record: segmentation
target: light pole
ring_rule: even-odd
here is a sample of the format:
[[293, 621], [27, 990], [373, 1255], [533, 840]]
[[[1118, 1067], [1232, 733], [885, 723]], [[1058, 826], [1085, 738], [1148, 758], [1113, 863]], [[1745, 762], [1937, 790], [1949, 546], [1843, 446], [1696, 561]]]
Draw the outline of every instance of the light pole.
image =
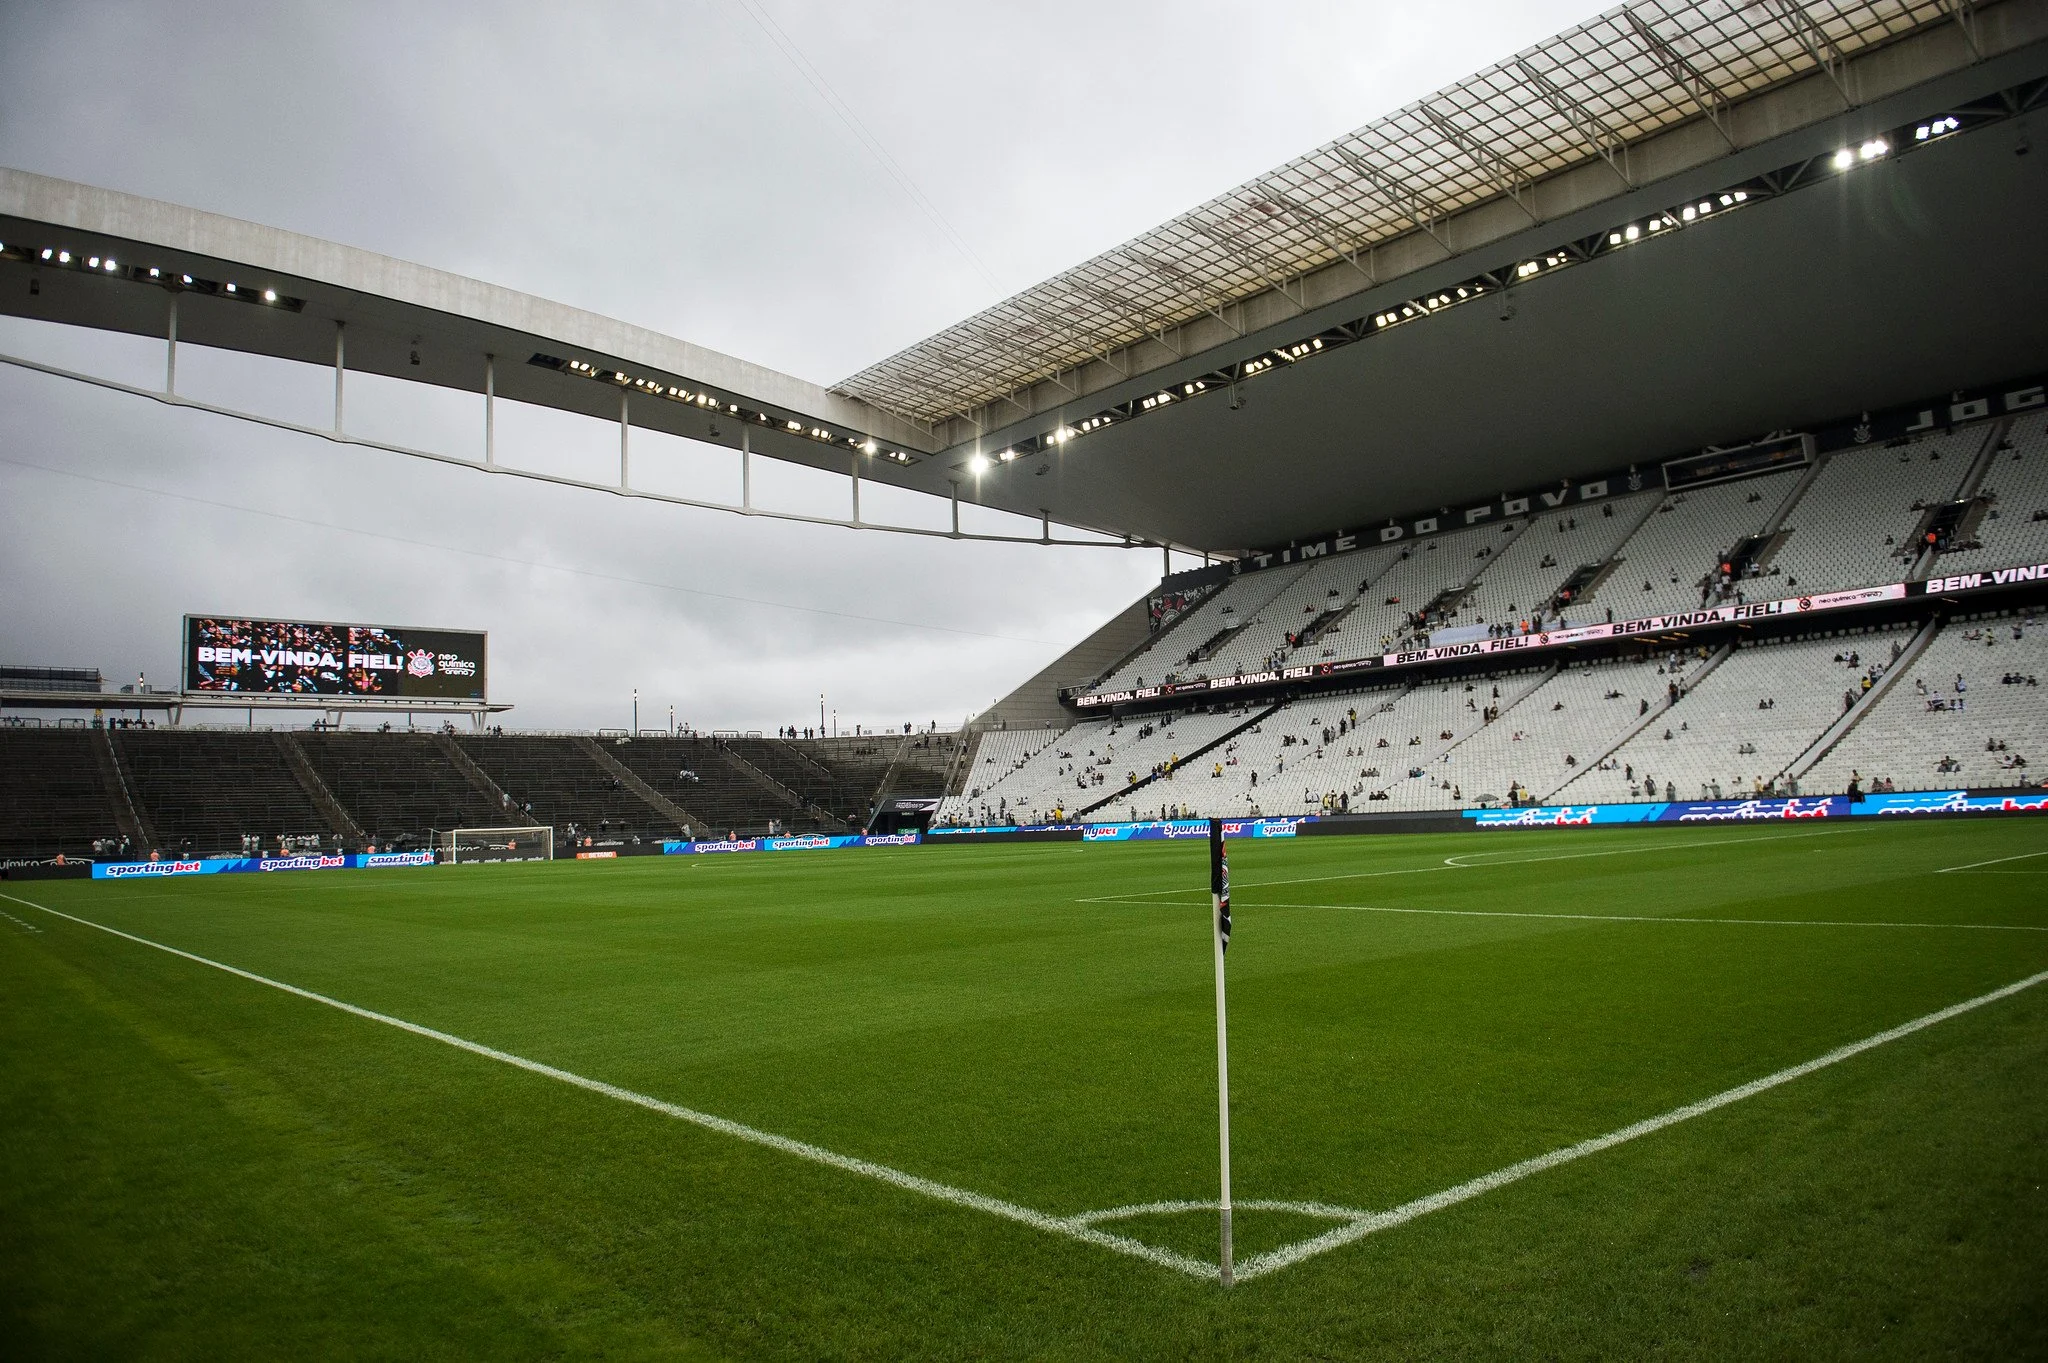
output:
[[825, 693], [820, 691], [820, 714], [819, 737], [822, 738], [826, 736], [825, 724], [826, 720], [826, 700]]
[[637, 687], [632, 690], [632, 733], [636, 738], [639, 730], [638, 719], [638, 693]]

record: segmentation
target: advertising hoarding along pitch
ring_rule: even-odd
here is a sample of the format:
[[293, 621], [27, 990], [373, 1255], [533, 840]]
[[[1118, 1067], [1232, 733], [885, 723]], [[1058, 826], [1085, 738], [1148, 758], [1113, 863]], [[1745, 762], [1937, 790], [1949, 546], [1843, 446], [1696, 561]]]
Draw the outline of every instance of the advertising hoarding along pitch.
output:
[[287, 621], [187, 615], [184, 628], [183, 691], [197, 693], [344, 697], [401, 700], [486, 700], [487, 636], [481, 632], [320, 622]]

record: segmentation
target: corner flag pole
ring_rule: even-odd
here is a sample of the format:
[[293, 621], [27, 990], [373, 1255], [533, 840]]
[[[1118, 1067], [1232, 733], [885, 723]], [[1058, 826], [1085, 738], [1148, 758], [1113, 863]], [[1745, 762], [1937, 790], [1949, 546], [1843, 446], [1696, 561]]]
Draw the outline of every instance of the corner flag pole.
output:
[[1231, 1200], [1227, 1018], [1225, 983], [1225, 960], [1231, 929], [1228, 872], [1222, 820], [1213, 818], [1209, 820], [1212, 903], [1212, 937], [1214, 944], [1219, 1120], [1220, 1200], [1220, 1282], [1225, 1289], [1233, 1285], [1232, 1205]]

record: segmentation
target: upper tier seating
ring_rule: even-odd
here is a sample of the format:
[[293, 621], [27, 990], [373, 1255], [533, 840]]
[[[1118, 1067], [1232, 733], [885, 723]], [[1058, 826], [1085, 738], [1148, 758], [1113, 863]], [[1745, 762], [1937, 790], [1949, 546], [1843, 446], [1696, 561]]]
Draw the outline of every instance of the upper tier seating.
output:
[[2028, 565], [2048, 560], [2048, 415], [2030, 415], [2016, 420], [2006, 437], [2012, 448], [1996, 452], [1977, 491], [1993, 499], [1991, 508], [1975, 532], [1980, 548], [1940, 554], [1931, 573], [1943, 575], [1993, 568]]
[[1171, 634], [1163, 634], [1093, 687], [1097, 690], [1128, 689], [1141, 684], [1156, 684], [1170, 674], [1193, 675], [1198, 671], [1220, 676], [1217, 663], [1188, 664], [1186, 656], [1220, 632], [1247, 624], [1269, 602], [1309, 570], [1298, 564], [1246, 573], [1231, 580], [1172, 625]]
[[1894, 447], [1844, 450], [1829, 457], [1786, 519], [1787, 539], [1771, 560], [1770, 590], [1758, 589], [1758, 594], [1773, 596], [1824, 592], [1902, 580], [1920, 550], [1911, 540], [1922, 507], [1951, 499], [1985, 433], [1975, 427]]
[[1701, 582], [1714, 572], [1721, 556], [1744, 537], [1760, 532], [1798, 481], [1800, 472], [1789, 471], [1668, 494], [1655, 513], [1621, 546], [1618, 566], [1599, 593], [1599, 604], [1612, 610], [1617, 621], [1698, 609], [1703, 602]]
[[[1612, 556], [1647, 510], [1657, 494], [1645, 493], [1538, 515], [1527, 531], [1485, 565], [1475, 589], [1459, 612], [1458, 623], [1512, 625], [1545, 608], [1560, 586], [1581, 566], [1602, 564]], [[1564, 612], [1569, 620], [1592, 619], [1584, 604], [1576, 604]]]

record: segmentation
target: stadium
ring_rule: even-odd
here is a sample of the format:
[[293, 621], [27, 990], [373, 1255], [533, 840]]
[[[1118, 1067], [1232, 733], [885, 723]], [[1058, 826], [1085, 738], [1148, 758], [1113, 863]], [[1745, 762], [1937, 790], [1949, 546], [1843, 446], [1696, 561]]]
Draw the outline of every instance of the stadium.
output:
[[[546, 669], [410, 582], [411, 624], [373, 598], [336, 620], [258, 583], [159, 623], [179, 649], [176, 684], [118, 683], [78, 656], [0, 659], [0, 992], [5, 994], [5, 1335], [10, 1356], [1292, 1357], [2038, 1355], [2048, 1351], [2048, 1100], [2048, 692], [2048, 160], [2030, 155], [2048, 98], [2048, 6], [2033, 0], [1642, 0], [1575, 23], [827, 385], [503, 285], [162, 199], [0, 168], [0, 368], [20, 392], [76, 394], [80, 412], [318, 448], [338, 479], [372, 459], [388, 496], [455, 477], [626, 527], [730, 520], [736, 535], [900, 543], [934, 579], [1143, 558], [1143, 594], [1050, 647], [961, 723], [812, 711], [779, 726], [669, 712], [580, 729], [521, 722]], [[317, 410], [283, 417], [194, 384], [219, 355], [308, 379]], [[352, 406], [394, 392], [461, 404], [471, 443], [458, 454]], [[544, 469], [508, 453], [516, 421], [597, 431], [599, 459]], [[735, 496], [715, 498], [652, 471], [681, 441], [731, 462]], [[1000, 610], [946, 636], [934, 675], [991, 649]], [[142, 358], [118, 375], [72, 359], [78, 336]], [[800, 473], [833, 498], [791, 509], [762, 491]], [[13, 535], [47, 512], [11, 497]]]

